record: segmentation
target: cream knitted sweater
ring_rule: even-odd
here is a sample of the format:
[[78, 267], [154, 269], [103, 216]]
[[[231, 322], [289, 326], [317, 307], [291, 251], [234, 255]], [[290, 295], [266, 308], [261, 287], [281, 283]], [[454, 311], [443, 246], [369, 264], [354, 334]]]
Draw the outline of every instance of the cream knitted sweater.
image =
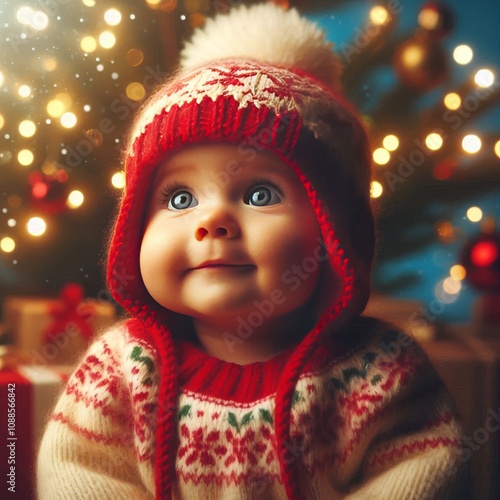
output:
[[[362, 319], [325, 344], [319, 346], [301, 376], [294, 395], [288, 460], [299, 460], [304, 496], [309, 499], [392, 499], [459, 498], [465, 458], [460, 454], [461, 435], [450, 399], [424, 355], [412, 339], [374, 320]], [[155, 497], [154, 484], [155, 432], [158, 388], [161, 371], [155, 350], [144, 338], [134, 338], [124, 322], [94, 342], [70, 379], [53, 412], [41, 444], [38, 459], [38, 491], [40, 500], [71, 499], [146, 499]], [[177, 408], [178, 442], [174, 499], [286, 499], [274, 445], [274, 396], [279, 375], [290, 353], [286, 352], [267, 362], [241, 366], [224, 362], [209, 356], [188, 342], [177, 343], [180, 390]]]

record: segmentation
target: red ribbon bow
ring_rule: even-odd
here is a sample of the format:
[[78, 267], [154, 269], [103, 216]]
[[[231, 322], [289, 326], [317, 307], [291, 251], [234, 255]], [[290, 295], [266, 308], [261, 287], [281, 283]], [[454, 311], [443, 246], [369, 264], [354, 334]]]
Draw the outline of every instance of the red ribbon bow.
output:
[[80, 335], [88, 342], [94, 333], [90, 323], [95, 315], [94, 309], [90, 304], [83, 302], [84, 298], [84, 293], [83, 289], [80, 285], [73, 283], [69, 283], [63, 287], [60, 293], [60, 301], [56, 304], [49, 307], [49, 313], [52, 317], [52, 322], [47, 328], [44, 333], [44, 343], [50, 343], [59, 337], [65, 335], [73, 336]]

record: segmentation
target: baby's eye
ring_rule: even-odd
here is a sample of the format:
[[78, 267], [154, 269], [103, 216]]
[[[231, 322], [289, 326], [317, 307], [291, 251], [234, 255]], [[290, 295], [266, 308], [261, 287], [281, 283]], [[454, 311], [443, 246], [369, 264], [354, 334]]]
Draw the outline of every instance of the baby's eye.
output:
[[175, 193], [171, 196], [168, 202], [168, 209], [173, 210], [182, 210], [196, 206], [198, 202], [194, 196], [188, 191], [184, 190]]
[[279, 195], [276, 190], [270, 187], [262, 186], [258, 186], [251, 189], [245, 198], [245, 203], [255, 206], [266, 206], [278, 204], [282, 201]]

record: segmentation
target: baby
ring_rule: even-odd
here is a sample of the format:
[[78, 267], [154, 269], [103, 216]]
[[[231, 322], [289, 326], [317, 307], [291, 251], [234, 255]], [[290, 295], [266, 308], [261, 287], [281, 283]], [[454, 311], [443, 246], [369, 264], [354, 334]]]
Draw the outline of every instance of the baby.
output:
[[268, 4], [250, 8], [242, 7], [207, 23], [184, 49], [181, 68], [170, 81], [162, 85], [137, 116], [125, 152], [126, 186], [110, 244], [107, 281], [114, 296], [131, 317], [96, 339], [70, 379], [53, 412], [41, 444], [38, 462], [39, 499], [252, 499], [333, 499], [348, 498], [385, 499], [458, 498], [466, 492], [460, 429], [448, 394], [414, 340], [392, 327], [361, 315], [367, 301], [374, 244], [373, 218], [370, 208], [370, 157], [366, 134], [357, 114], [338, 90], [339, 66], [322, 31], [293, 11]]

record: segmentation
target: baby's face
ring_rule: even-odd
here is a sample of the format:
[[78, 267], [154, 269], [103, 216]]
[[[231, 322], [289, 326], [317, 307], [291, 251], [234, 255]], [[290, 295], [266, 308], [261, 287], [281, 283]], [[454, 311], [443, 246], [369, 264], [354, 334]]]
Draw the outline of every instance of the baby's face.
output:
[[246, 320], [261, 306], [261, 316], [277, 318], [295, 311], [309, 299], [317, 284], [320, 265], [317, 260], [320, 232], [317, 220], [304, 188], [293, 170], [277, 157], [269, 153], [258, 153], [250, 160], [233, 145], [197, 145], [179, 151], [160, 166], [154, 181], [140, 253], [141, 274], [146, 287], [153, 298], [165, 308], [201, 320], [215, 322], [221, 325], [233, 324], [239, 316]]

